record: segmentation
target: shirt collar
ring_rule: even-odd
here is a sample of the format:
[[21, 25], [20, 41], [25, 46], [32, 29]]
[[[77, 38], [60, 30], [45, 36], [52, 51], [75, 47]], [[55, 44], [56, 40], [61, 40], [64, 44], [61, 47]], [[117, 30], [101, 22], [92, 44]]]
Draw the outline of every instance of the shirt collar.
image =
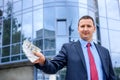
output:
[[[88, 42], [80, 38], [79, 40], [83, 48], [84, 47], [85, 48]], [[91, 43], [91, 47], [95, 45], [94, 44], [93, 40], [90, 42], [88, 43]]]

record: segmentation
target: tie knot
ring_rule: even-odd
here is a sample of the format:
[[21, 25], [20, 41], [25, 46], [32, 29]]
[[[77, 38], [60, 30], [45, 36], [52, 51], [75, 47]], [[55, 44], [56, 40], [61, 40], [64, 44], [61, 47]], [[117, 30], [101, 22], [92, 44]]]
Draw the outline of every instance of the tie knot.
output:
[[87, 43], [86, 47], [90, 47], [91, 45], [91, 43]]

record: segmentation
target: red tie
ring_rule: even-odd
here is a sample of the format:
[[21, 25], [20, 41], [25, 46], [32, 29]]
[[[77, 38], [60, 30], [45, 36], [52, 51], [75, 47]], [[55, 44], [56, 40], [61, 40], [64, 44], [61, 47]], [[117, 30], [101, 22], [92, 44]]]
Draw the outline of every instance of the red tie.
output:
[[90, 73], [91, 79], [89, 80], [98, 80], [98, 74], [95, 63], [92, 53], [90, 49], [91, 44], [89, 43], [87, 44], [87, 48], [89, 59], [90, 69]]

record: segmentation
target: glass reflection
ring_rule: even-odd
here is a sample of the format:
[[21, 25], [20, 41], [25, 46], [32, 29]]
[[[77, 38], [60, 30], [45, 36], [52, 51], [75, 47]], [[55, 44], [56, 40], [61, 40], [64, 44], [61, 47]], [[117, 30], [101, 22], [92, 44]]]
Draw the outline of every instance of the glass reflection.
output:
[[43, 4], [43, 0], [33, 0], [33, 4], [34, 6], [37, 5], [42, 5]]
[[[68, 29], [69, 33], [68, 31], [70, 37], [74, 37], [78, 36], [78, 34], [77, 31], [78, 33], [77, 27], [78, 27], [77, 23], [78, 25], [78, 21], [79, 15], [76, 13], [79, 13], [78, 7], [68, 7], [68, 14], [70, 15], [67, 15], [67, 23]], [[76, 3], [76, 5], [77, 5], [77, 4]], [[70, 39], [70, 41], [71, 41], [71, 40]]]
[[88, 4], [87, 3], [88, 0], [78, 0], [79, 4], [80, 3]]
[[111, 51], [118, 52], [120, 52], [120, 48], [119, 50], [120, 46], [119, 44], [118, 44], [120, 40], [119, 39], [118, 35], [120, 35], [120, 31], [109, 30], [110, 40], [111, 44], [110, 42]]
[[4, 19], [3, 22], [3, 27], [4, 25], [3, 32], [3, 37], [2, 39], [3, 43], [2, 41], [3, 45], [9, 45], [10, 44], [10, 40], [11, 28], [11, 17], [8, 17]]
[[21, 55], [21, 58], [24, 59], [29, 59], [25, 56], [27, 55]]
[[65, 37], [56, 37], [56, 44], [57, 42], [56, 47], [57, 51], [56, 49], [57, 53], [58, 53], [58, 52], [64, 43], [65, 43], [69, 42], [69, 38], [66, 36], [67, 37], [63, 36]]
[[1, 52], [2, 40], [2, 35], [3, 23], [3, 16], [2, 18], [3, 13], [1, 9], [0, 10], [0, 54], [1, 56]]
[[12, 45], [12, 55], [19, 54], [20, 52], [20, 44], [16, 44]]
[[6, 56], [10, 56], [10, 46], [6, 46], [8, 47], [3, 47], [2, 50], [2, 57]]
[[19, 1], [21, 0], [13, 0], [13, 2]]
[[[23, 2], [23, 9], [31, 8], [32, 6], [32, 0], [23, 0], [22, 4]], [[25, 4], [28, 3], [30, 4]]]
[[44, 51], [44, 55], [47, 56], [54, 56], [55, 54], [55, 50], [47, 50], [49, 51]]
[[103, 17], [99, 17], [100, 28], [108, 28], [107, 23], [107, 19]]
[[0, 7], [3, 6], [3, 0], [0, 0]]
[[[44, 29], [45, 27], [44, 32], [45, 37], [52, 37], [56, 36], [55, 35], [54, 31], [55, 33], [55, 8], [54, 7], [50, 7], [48, 8], [44, 8], [44, 13], [43, 11], [44, 15], [43, 13], [44, 17]], [[53, 33], [51, 35], [49, 34], [50, 35], [48, 36], [48, 33], [50, 33]], [[47, 14], [50, 13], [49, 15]]]
[[28, 12], [30, 13], [23, 14], [22, 27], [23, 27], [22, 31], [23, 30], [22, 32], [24, 37], [30, 39], [32, 39], [32, 12]]
[[44, 40], [44, 44], [45, 48], [43, 49], [48, 50], [53, 49], [51, 50], [55, 49], [55, 39], [53, 38], [47, 38]]
[[88, 12], [86, 8], [84, 8], [80, 7], [79, 10], [79, 16], [82, 17], [83, 15], [87, 15], [88, 13], [86, 12]]
[[120, 15], [119, 12], [120, 12], [119, 9], [120, 11], [119, 6], [118, 2], [119, 4], [118, 0], [106, 0], [107, 8], [107, 15], [109, 18], [116, 19], [120, 19]]
[[2, 42], [3, 40], [3, 45], [9, 45], [10, 43], [10, 37], [11, 31], [11, 27], [12, 17], [13, 19], [12, 14], [12, 9], [13, 11], [12, 6], [12, 2], [6, 0], [5, 5], [6, 5], [5, 10], [7, 10], [2, 13], [6, 15], [2, 15], [4, 16], [3, 21], [3, 27], [4, 25], [3, 32], [3, 37]]
[[21, 15], [16, 15], [18, 16], [14, 16], [12, 19], [12, 43], [20, 42], [21, 34], [21, 24], [22, 26], [21, 21]]
[[106, 4], [105, 0], [98, 0], [98, 9], [99, 7], [98, 11], [99, 9], [99, 14], [100, 16], [104, 16], [105, 18], [106, 14], [106, 6], [105, 2]]
[[100, 30], [101, 32], [101, 45], [105, 47], [110, 50], [110, 46], [109, 48], [110, 44], [109, 46], [109, 39], [110, 41], [108, 34], [109, 36], [108, 32], [108, 29], [101, 28]]
[[20, 0], [21, 1], [14, 2], [13, 5], [13, 12], [20, 11], [22, 10], [22, 1]]
[[43, 9], [39, 9], [41, 10], [37, 10], [33, 12], [33, 16], [34, 14], [33, 18], [34, 22], [33, 23], [34, 29], [34, 33], [33, 38], [37, 38], [41, 35], [42, 37], [43, 33], [42, 31], [43, 27]]
[[35, 40], [33, 43], [42, 50], [43, 50], [43, 39], [38, 39], [40, 40]]
[[41, 29], [35, 32], [36, 36], [36, 39], [43, 38], [43, 29]]
[[89, 8], [93, 8], [93, 10], [96, 10], [97, 7], [95, 6], [97, 5], [96, 0], [87, 0], [88, 2], [87, 3], [89, 7]]
[[[120, 64], [120, 55], [118, 51], [118, 53], [116, 52], [112, 52], [111, 55], [113, 64], [115, 68], [119, 68]], [[119, 74], [118, 70], [117, 72], [116, 70], [117, 74]]]
[[120, 21], [116, 20], [108, 19], [108, 23], [109, 29], [115, 30], [119, 30], [120, 32], [120, 26], [119, 28], [120, 22]]
[[67, 12], [66, 8], [67, 10], [67, 7], [56, 7], [56, 18], [60, 19], [63, 18], [61, 19], [66, 19]]
[[20, 56], [19, 55], [17, 56], [13, 56], [11, 57], [11, 61], [15, 61], [20, 60]]
[[1, 61], [2, 63], [7, 62], [11, 61], [10, 60], [10, 57], [5, 57], [7, 58], [2, 58]]
[[44, 2], [44, 3], [56, 1], [57, 0], [43, 0]]
[[67, 33], [68, 31], [66, 22], [66, 18], [65, 20], [57, 20], [57, 29], [56, 34], [59, 35], [69, 35]]
[[47, 38], [54, 38], [55, 36], [55, 31], [51, 30], [44, 29], [44, 36]]

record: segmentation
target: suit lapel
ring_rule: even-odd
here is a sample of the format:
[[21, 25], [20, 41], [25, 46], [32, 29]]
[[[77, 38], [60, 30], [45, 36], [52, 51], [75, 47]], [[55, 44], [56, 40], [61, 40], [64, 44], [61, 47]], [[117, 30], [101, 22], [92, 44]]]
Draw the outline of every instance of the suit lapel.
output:
[[86, 72], [87, 72], [85, 60], [83, 53], [83, 52], [80, 41], [79, 40], [75, 43], [76, 51], [77, 51], [79, 56], [80, 56], [80, 60], [81, 59]]
[[[107, 71], [106, 60], [105, 62], [106, 59], [104, 53], [104, 51], [99, 45], [95, 44], [95, 46], [97, 50], [100, 57], [101, 63], [103, 65], [103, 69], [104, 71], [107, 75], [108, 76], [109, 76]], [[83, 52], [80, 41], [78, 40], [79, 41], [75, 42], [76, 51], [77, 51], [79, 56], [80, 56], [81, 59], [86, 72], [87, 73], [86, 65], [85, 60], [83, 53]]]
[[103, 65], [103, 69], [107, 75], [108, 77], [108, 75], [107, 72], [108, 74], [107, 69], [106, 63], [105, 59], [106, 61], [105, 57], [104, 53], [105, 55], [104, 51], [99, 45], [95, 44], [97, 50], [100, 57], [101, 63]]

